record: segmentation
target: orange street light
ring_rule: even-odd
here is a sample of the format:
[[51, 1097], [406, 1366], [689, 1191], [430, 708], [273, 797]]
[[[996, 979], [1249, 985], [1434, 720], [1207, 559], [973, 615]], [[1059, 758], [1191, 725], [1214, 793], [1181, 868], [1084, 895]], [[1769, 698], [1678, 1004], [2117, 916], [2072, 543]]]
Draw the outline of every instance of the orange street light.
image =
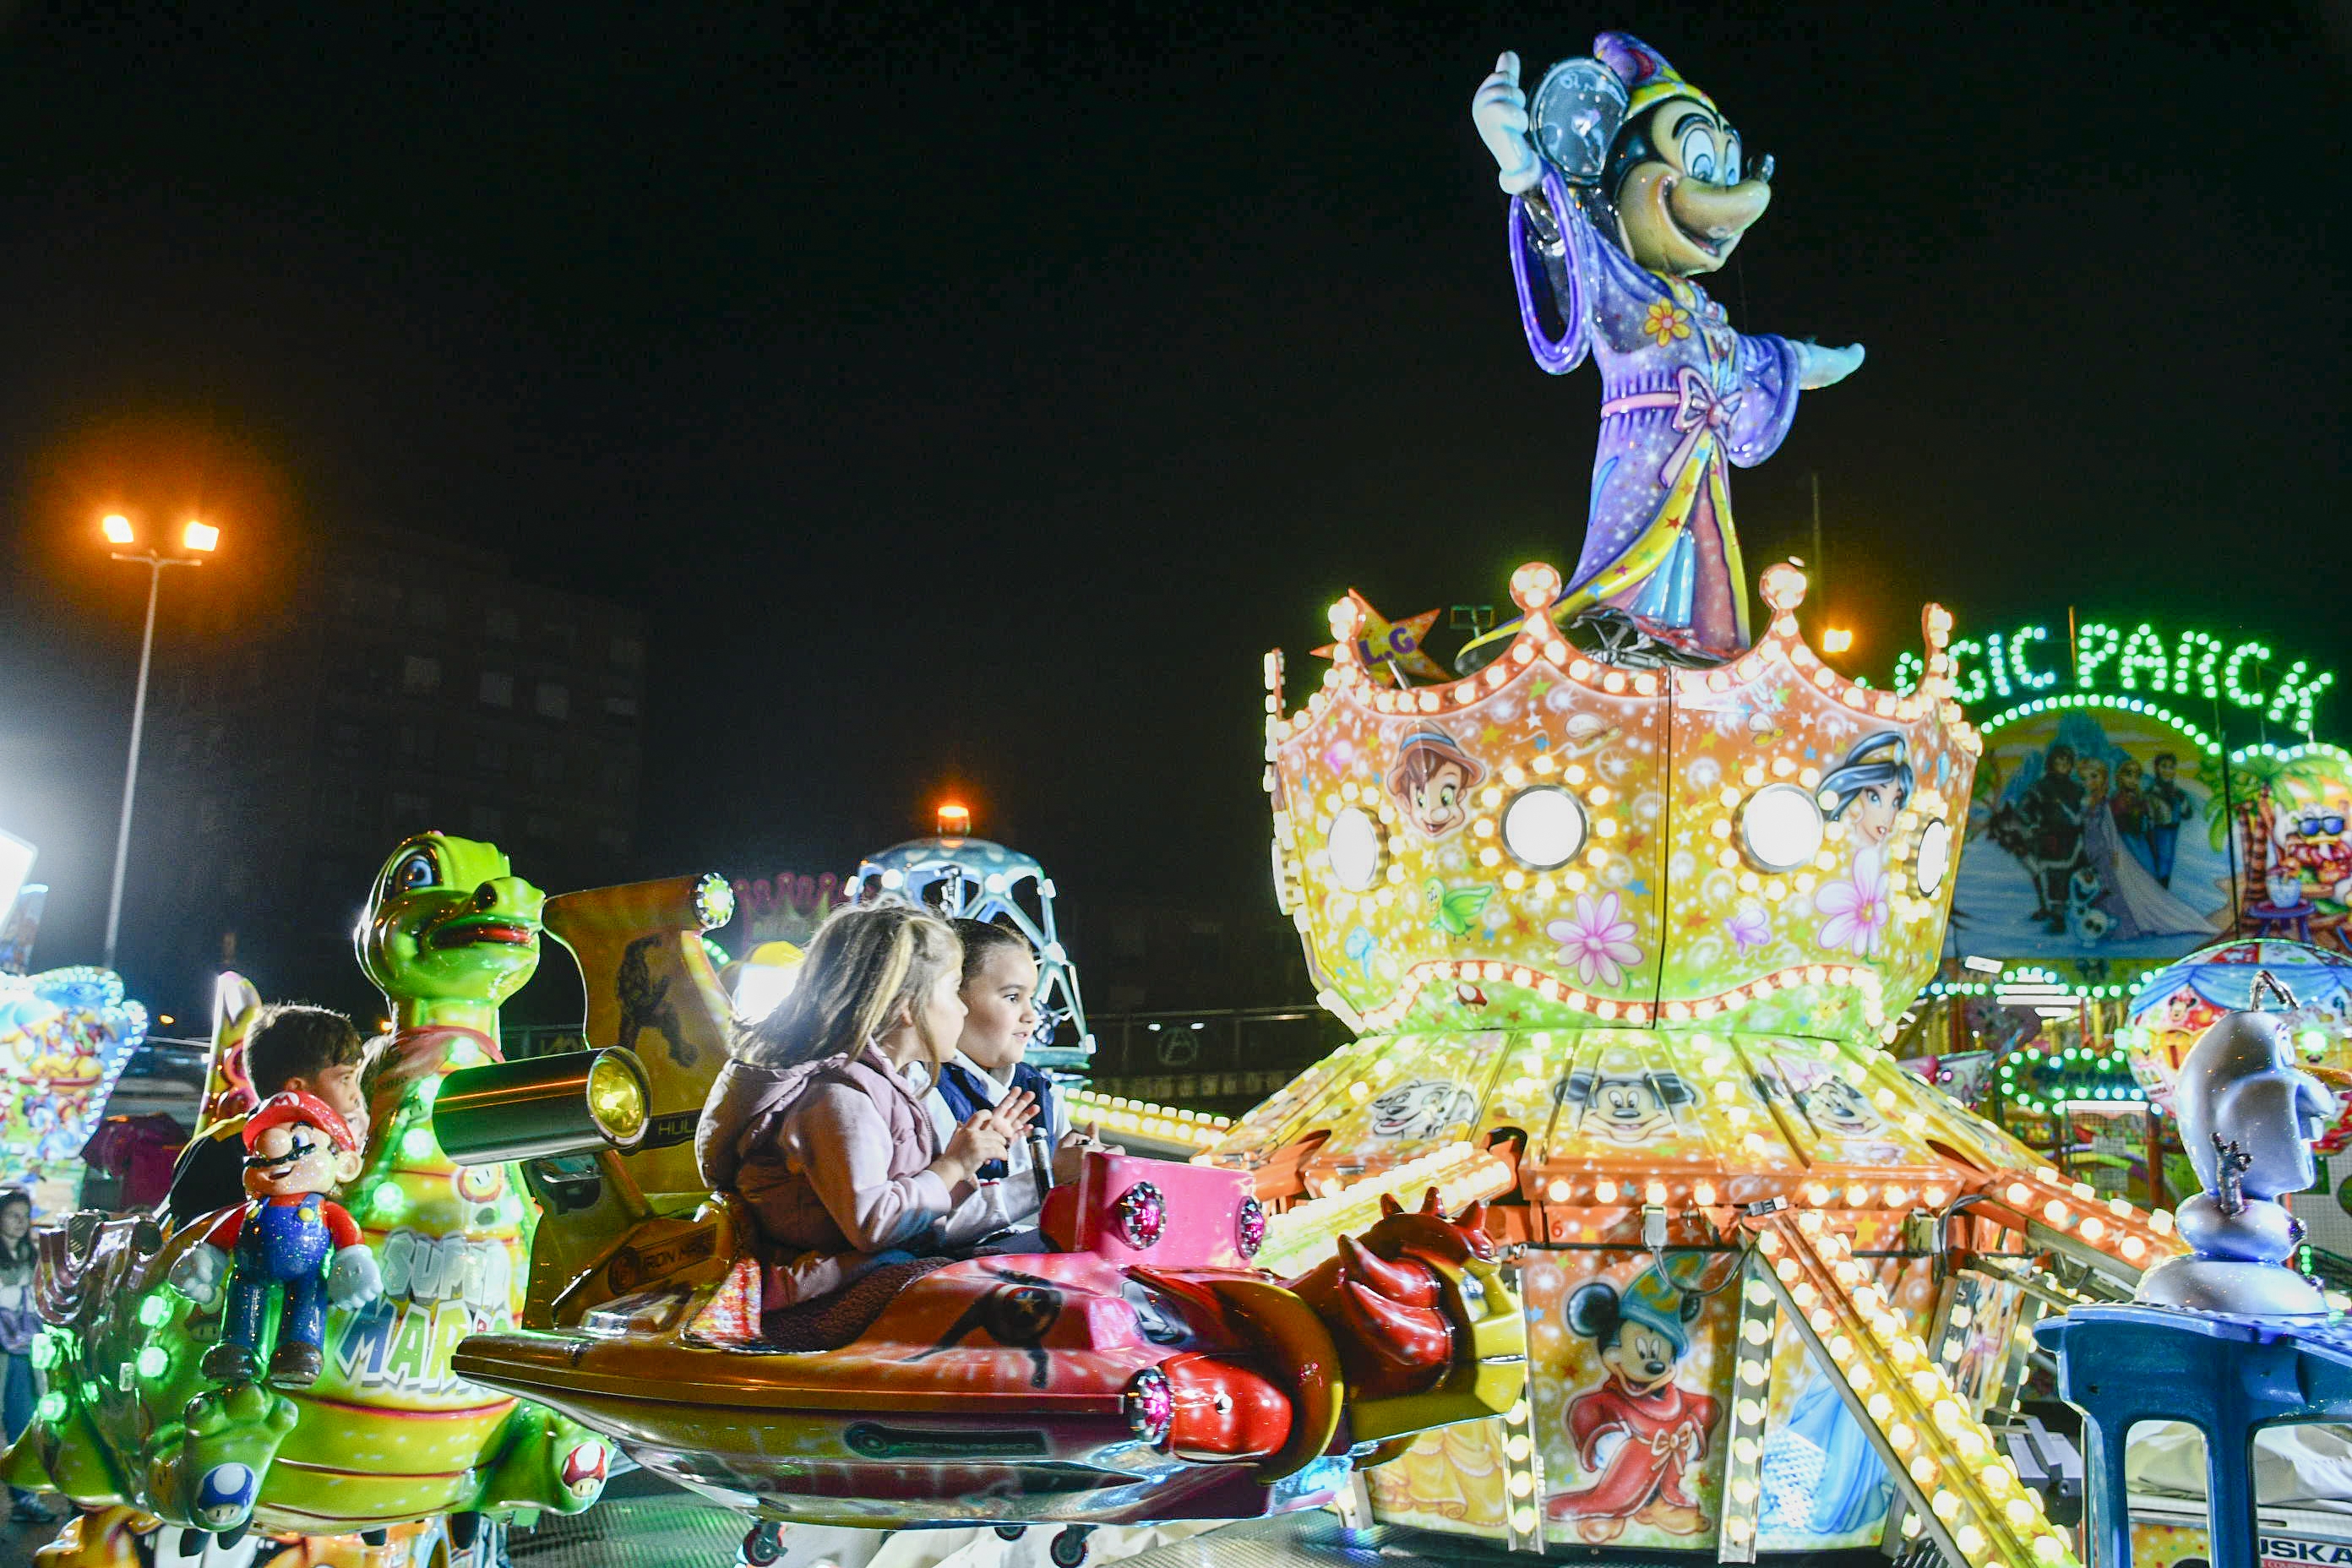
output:
[[1831, 628], [1824, 632], [1822, 638], [1822, 649], [1824, 653], [1838, 654], [1848, 652], [1853, 647], [1854, 636], [1852, 630], [1844, 628]]
[[[148, 565], [151, 576], [103, 948], [102, 967], [111, 970], [115, 964], [130, 832], [133, 809], [161, 573], [164, 567], [202, 565], [201, 560], [186, 555], [166, 556], [151, 548], [142, 551], [114, 550], [111, 558]], [[207, 553], [218, 548], [219, 529], [192, 519], [183, 531], [183, 549]], [[127, 517], [111, 513], [101, 520], [102, 535], [110, 545], [128, 546], [135, 544], [136, 531]]]

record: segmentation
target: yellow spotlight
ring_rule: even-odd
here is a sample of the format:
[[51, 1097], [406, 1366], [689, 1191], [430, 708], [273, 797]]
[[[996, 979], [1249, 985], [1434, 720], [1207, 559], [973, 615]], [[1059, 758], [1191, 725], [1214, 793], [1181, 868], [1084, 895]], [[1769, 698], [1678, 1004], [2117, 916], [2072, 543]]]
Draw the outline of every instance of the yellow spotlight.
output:
[[192, 520], [185, 525], [183, 540], [184, 548], [193, 552], [210, 552], [216, 549], [219, 538], [219, 531], [216, 527]]
[[624, 1053], [600, 1052], [589, 1068], [585, 1091], [587, 1107], [598, 1129], [610, 1142], [625, 1151], [632, 1150], [642, 1140], [648, 1118], [649, 1091], [642, 1068], [634, 1058]]
[[126, 517], [118, 514], [106, 516], [102, 521], [103, 535], [110, 543], [120, 545], [128, 545], [134, 542], [134, 533], [131, 524]]
[[1822, 638], [1822, 648], [1824, 653], [1840, 654], [1850, 651], [1853, 645], [1854, 636], [1852, 630], [1845, 628], [1831, 628], [1825, 631]]

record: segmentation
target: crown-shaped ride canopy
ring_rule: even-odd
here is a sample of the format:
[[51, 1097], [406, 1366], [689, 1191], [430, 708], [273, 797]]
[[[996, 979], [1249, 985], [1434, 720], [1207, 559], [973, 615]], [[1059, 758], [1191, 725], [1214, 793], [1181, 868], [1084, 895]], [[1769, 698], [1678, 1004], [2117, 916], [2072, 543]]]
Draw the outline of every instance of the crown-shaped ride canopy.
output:
[[864, 858], [845, 890], [854, 902], [885, 892], [935, 910], [942, 917], [1004, 924], [1019, 931], [1034, 951], [1039, 968], [1036, 1006], [1041, 1018], [1027, 1059], [1041, 1067], [1083, 1068], [1092, 1052], [1076, 969], [1057, 934], [1055, 913], [1055, 886], [1034, 858], [990, 841], [967, 837], [929, 837], [906, 842]]
[[1267, 657], [1267, 787], [1273, 796], [1277, 895], [1300, 931], [1327, 1005], [1361, 1029], [1693, 1026], [1874, 1041], [1934, 971], [1949, 908], [1951, 870], [1979, 742], [1950, 698], [1948, 614], [1926, 610], [1927, 673], [1918, 689], [1900, 695], [1852, 682], [1825, 665], [1798, 633], [1805, 577], [1792, 563], [1767, 568], [1760, 586], [1773, 620], [1752, 648], [1714, 669], [1619, 668], [1572, 647], [1549, 614], [1562, 591], [1559, 571], [1536, 562], [1514, 573], [1511, 595], [1527, 614], [1508, 648], [1480, 671], [1447, 683], [1398, 690], [1372, 680], [1354, 651], [1355, 600], [1334, 605], [1335, 664], [1300, 712], [1282, 713], [1280, 655]]

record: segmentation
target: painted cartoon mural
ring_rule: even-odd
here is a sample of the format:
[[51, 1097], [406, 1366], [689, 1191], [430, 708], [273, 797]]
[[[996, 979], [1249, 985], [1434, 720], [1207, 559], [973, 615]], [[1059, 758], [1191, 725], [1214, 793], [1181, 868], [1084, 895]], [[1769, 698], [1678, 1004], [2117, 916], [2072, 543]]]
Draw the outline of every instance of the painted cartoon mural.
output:
[[1387, 775], [1387, 786], [1412, 828], [1425, 837], [1437, 840], [1459, 829], [1468, 819], [1466, 795], [1486, 777], [1486, 767], [1470, 755], [1445, 728], [1432, 722], [1415, 725], [1397, 744], [1394, 765]]
[[2221, 759], [2156, 715], [2118, 708], [2059, 707], [1988, 728], [1988, 750], [1979, 769], [1955, 895], [1954, 941], [1966, 951], [2011, 957], [2162, 958], [2194, 950], [2227, 931], [2232, 918], [2231, 859], [2225, 841], [2213, 834], [2224, 789]]
[[2294, 937], [2352, 952], [2347, 923], [2352, 917], [2352, 843], [2347, 840], [2347, 821], [2352, 821], [2352, 755], [2333, 745], [2313, 743], [2289, 748], [2250, 746], [2231, 754], [2225, 802], [2206, 813], [2206, 837], [2230, 849], [2240, 876], [2241, 935]]
[[1581, 1284], [1566, 1298], [1565, 1318], [1571, 1333], [1586, 1342], [1601, 1375], [1566, 1403], [1565, 1423], [1576, 1468], [1561, 1473], [1589, 1478], [1587, 1483], [1554, 1492], [1547, 1506], [1551, 1519], [1574, 1521], [1577, 1538], [1596, 1544], [1616, 1541], [1636, 1523], [1661, 1536], [1687, 1538], [1713, 1529], [1695, 1493], [1696, 1474], [1712, 1447], [1719, 1401], [1677, 1381], [1692, 1343], [1691, 1326], [1707, 1305], [1705, 1295], [1677, 1289], [1659, 1264], [1643, 1270], [1622, 1289], [1603, 1279]]

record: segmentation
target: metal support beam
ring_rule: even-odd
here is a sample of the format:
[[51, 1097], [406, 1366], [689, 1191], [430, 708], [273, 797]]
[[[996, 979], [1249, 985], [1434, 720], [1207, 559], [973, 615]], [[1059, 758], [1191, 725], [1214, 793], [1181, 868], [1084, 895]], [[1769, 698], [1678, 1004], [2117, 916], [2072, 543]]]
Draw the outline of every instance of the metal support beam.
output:
[[2068, 1568], [2076, 1562], [2065, 1538], [2043, 1519], [2039, 1498], [2025, 1488], [1992, 1435], [1961, 1406], [1948, 1379], [1853, 1255], [1851, 1246], [1816, 1213], [1777, 1210], [1747, 1218], [1770, 1269], [1764, 1277], [1808, 1348], [1831, 1373], [1832, 1385], [1885, 1465], [1906, 1503], [1905, 1531], [1915, 1522], [1949, 1563], [1980, 1568]]

